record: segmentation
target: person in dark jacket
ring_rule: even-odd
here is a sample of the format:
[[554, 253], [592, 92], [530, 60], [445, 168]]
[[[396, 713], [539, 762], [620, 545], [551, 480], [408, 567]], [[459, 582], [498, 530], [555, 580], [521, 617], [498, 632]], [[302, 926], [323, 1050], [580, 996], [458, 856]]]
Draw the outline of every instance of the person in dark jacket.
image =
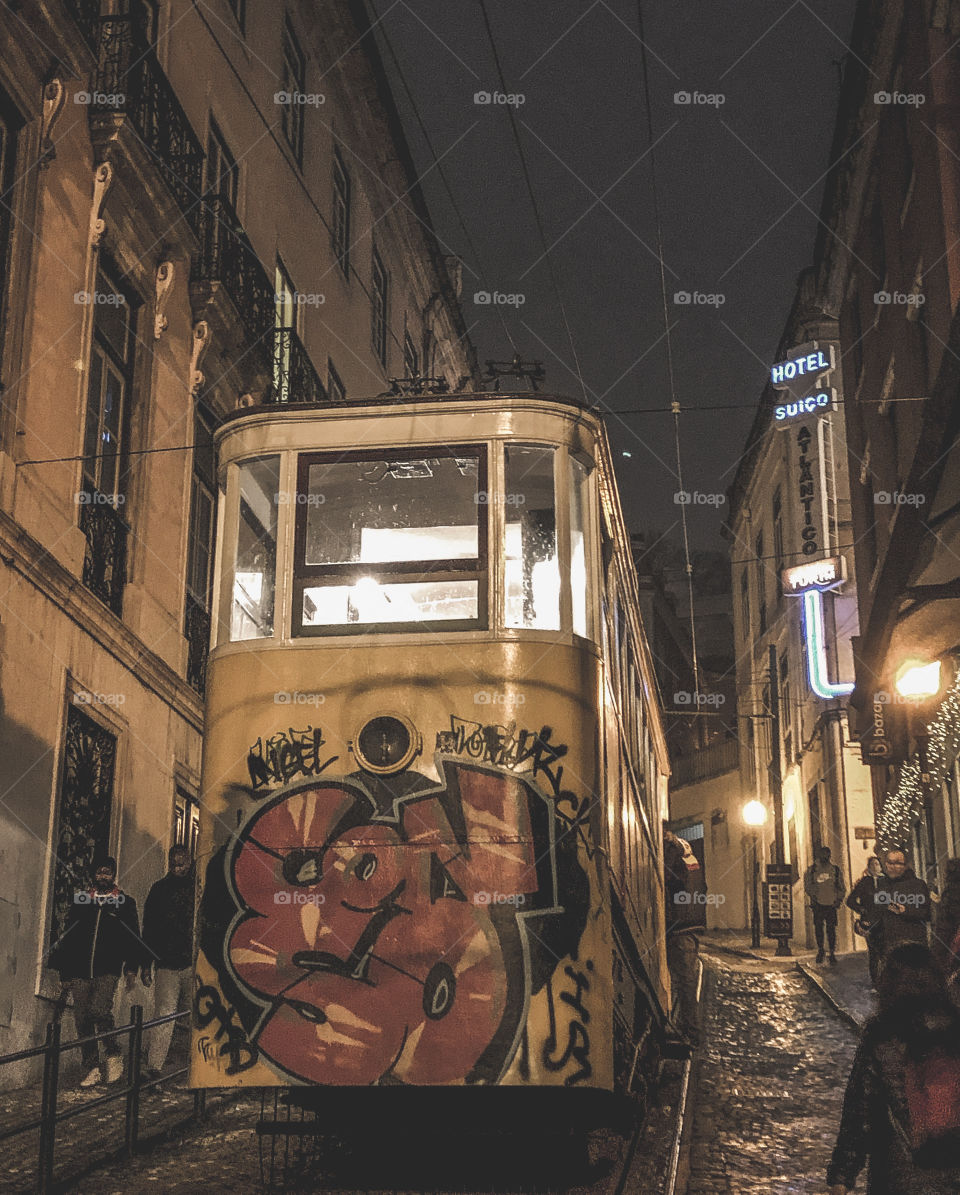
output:
[[846, 905], [854, 911], [858, 919], [857, 928], [864, 935], [868, 949], [869, 959], [869, 971], [872, 984], [876, 989], [880, 961], [882, 954], [880, 925], [881, 909], [876, 902], [876, 895], [883, 881], [883, 872], [879, 858], [874, 855], [869, 858], [866, 870], [846, 900]]
[[[81, 1039], [114, 1029], [113, 1004], [121, 969], [125, 975], [127, 989], [131, 990], [143, 957], [136, 901], [116, 886], [117, 860], [107, 855], [95, 861], [93, 886], [76, 892], [64, 932], [51, 953], [49, 963], [73, 998], [73, 1012], [78, 1035]], [[94, 1040], [81, 1046], [83, 1077], [80, 1085], [86, 1088], [102, 1081], [97, 1044]], [[106, 1083], [115, 1082], [122, 1076], [123, 1066], [118, 1039], [111, 1037], [103, 1041], [106, 1058]]]
[[[193, 944], [195, 875], [188, 847], [177, 845], [168, 852], [168, 873], [151, 887], [144, 907], [143, 934], [148, 959], [142, 971], [142, 980], [147, 987], [154, 983], [154, 1018], [165, 1017], [191, 1005], [193, 985]], [[170, 1021], [148, 1031], [146, 1067], [151, 1076], [159, 1073], [164, 1066], [172, 1037], [174, 1022]]]
[[960, 930], [960, 859], [951, 859], [946, 862], [946, 878], [933, 929], [931, 946], [934, 957], [948, 978], [960, 967], [960, 958], [950, 950]]
[[829, 963], [837, 966], [836, 953], [837, 911], [842, 903], [845, 892], [845, 887], [840, 868], [831, 862], [831, 849], [822, 845], [815, 852], [815, 861], [804, 873], [804, 889], [811, 906], [817, 950], [816, 963], [823, 963], [825, 955], [824, 931], [826, 931], [826, 944], [829, 950]]
[[915, 1147], [918, 1126], [913, 1115], [911, 1090], [932, 1054], [960, 1061], [960, 1014], [950, 1001], [942, 975], [926, 946], [910, 944], [894, 948], [885, 958], [879, 978], [879, 1012], [865, 1024], [846, 1089], [838, 1138], [826, 1176], [831, 1195], [841, 1195], [853, 1189], [864, 1164], [868, 1166], [867, 1195], [955, 1195], [960, 1188], [960, 1151], [955, 1129]]
[[886, 877], [874, 899], [880, 910], [881, 949], [884, 955], [898, 946], [910, 943], [927, 945], [927, 928], [930, 922], [932, 905], [928, 886], [909, 866], [906, 854], [902, 849], [890, 849], [885, 852], [883, 864]]
[[691, 875], [699, 873], [699, 863], [688, 843], [672, 832], [665, 821], [663, 827], [663, 849], [667, 963], [674, 991], [679, 998], [678, 1005], [680, 1029], [689, 1042], [695, 1045], [699, 1040], [699, 1012], [697, 998], [697, 969], [699, 940], [693, 931], [696, 927], [687, 914], [692, 898], [692, 890], [699, 887]]

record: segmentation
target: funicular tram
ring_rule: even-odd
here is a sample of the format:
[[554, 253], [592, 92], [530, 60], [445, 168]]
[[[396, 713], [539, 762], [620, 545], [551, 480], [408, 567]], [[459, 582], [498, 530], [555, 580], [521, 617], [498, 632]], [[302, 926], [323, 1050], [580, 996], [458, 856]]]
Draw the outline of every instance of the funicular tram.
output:
[[363, 1127], [381, 1142], [384, 1129], [442, 1137], [445, 1125], [566, 1133], [634, 1115], [656, 1082], [669, 1000], [663, 940], [660, 822], [666, 812], [667, 756], [650, 653], [640, 624], [634, 573], [602, 421], [573, 400], [533, 393], [392, 397], [324, 406], [276, 405], [239, 409], [217, 432], [220, 498], [213, 646], [208, 665], [191, 1086], [268, 1088], [260, 1130], [275, 1163], [278, 1138], [306, 1166], [316, 1137]]

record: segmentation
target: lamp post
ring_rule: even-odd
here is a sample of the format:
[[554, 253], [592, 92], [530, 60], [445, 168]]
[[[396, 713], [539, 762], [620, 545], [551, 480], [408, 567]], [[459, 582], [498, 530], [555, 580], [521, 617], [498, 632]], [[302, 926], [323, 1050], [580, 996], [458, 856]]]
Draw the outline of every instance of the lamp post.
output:
[[751, 800], [744, 805], [742, 815], [744, 823], [751, 828], [752, 848], [752, 901], [751, 924], [751, 945], [755, 948], [760, 946], [760, 918], [758, 888], [759, 884], [759, 837], [760, 829], [767, 821], [767, 810], [764, 804], [758, 800]]

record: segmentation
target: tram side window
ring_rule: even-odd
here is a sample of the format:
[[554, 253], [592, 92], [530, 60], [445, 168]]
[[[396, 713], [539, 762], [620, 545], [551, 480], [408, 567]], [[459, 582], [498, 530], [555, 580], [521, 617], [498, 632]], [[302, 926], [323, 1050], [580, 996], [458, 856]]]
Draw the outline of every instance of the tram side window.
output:
[[572, 593], [572, 628], [574, 633], [588, 638], [589, 632], [587, 591], [586, 530], [588, 494], [587, 487], [589, 475], [587, 469], [578, 461], [570, 456], [570, 490], [571, 498], [570, 521], [570, 562]]
[[560, 628], [560, 581], [554, 488], [554, 450], [535, 446], [509, 445], [505, 448], [506, 569], [506, 626], [555, 630]]
[[231, 618], [231, 641], [237, 641], [271, 637], [274, 629], [274, 607], [277, 543], [277, 496], [279, 492], [279, 456], [272, 456], [246, 462], [239, 468], [240, 512], [237, 548], [233, 580]]
[[477, 446], [450, 448], [432, 446], [406, 451], [403, 459], [370, 453], [300, 456], [298, 488], [294, 634], [343, 633], [352, 629], [414, 629], [438, 622], [450, 630], [476, 627], [485, 620], [486, 519], [480, 495], [486, 486], [486, 452]]

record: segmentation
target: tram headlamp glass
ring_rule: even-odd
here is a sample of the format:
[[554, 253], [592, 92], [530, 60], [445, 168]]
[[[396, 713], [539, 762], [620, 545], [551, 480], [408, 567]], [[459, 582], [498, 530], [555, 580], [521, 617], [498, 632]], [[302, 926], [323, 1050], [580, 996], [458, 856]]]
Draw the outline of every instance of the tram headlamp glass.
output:
[[354, 754], [361, 767], [376, 774], [389, 774], [404, 770], [420, 750], [421, 739], [414, 726], [407, 719], [392, 715], [379, 715], [366, 722], [357, 735], [353, 747]]

